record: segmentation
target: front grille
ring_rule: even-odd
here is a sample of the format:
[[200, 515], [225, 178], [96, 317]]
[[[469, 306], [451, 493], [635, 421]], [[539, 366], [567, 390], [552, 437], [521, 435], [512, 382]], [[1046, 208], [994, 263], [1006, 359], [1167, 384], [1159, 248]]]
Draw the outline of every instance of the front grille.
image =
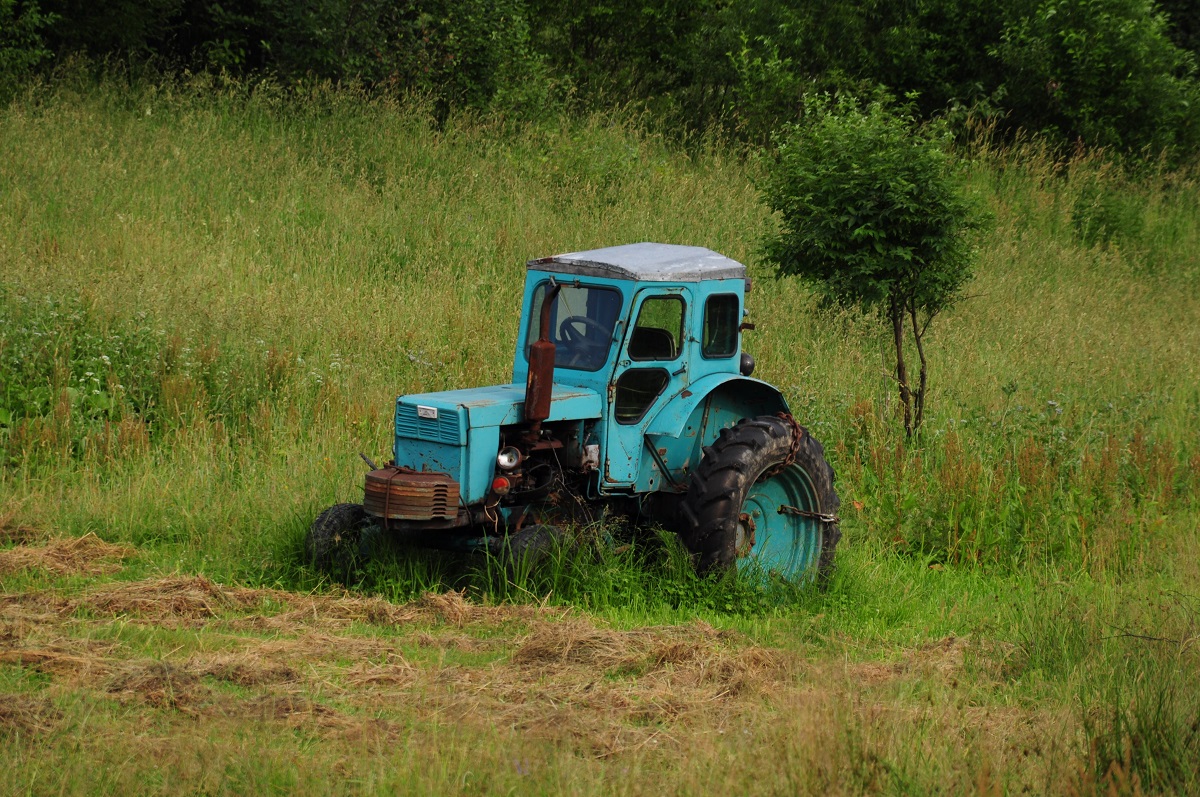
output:
[[462, 432], [458, 411], [439, 409], [437, 418], [427, 418], [419, 417], [416, 405], [398, 404], [396, 416], [396, 433], [403, 437], [453, 445], [463, 445]]
[[459, 483], [445, 474], [421, 473], [405, 469], [390, 466], [367, 473], [364, 494], [364, 508], [369, 515], [382, 518], [408, 520], [452, 520], [458, 515]]

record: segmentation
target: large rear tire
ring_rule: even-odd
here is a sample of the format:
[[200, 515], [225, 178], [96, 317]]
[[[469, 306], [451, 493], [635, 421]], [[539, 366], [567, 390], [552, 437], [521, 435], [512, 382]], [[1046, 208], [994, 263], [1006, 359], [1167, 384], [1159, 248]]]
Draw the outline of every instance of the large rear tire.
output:
[[[834, 472], [825, 459], [823, 446], [793, 421], [775, 416], [761, 416], [722, 430], [714, 444], [706, 448], [700, 464], [691, 477], [681, 508], [680, 536], [702, 572], [719, 571], [754, 564], [764, 571], [795, 582], [817, 581], [824, 585], [832, 571], [834, 550], [841, 535], [836, 518], [840, 502], [834, 487]], [[793, 452], [794, 456], [788, 466], [780, 468]]]

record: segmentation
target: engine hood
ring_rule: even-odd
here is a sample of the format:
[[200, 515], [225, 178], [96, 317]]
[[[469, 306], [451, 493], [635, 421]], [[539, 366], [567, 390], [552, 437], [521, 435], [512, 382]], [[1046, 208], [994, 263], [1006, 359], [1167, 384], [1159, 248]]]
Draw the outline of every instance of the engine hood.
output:
[[[466, 420], [469, 428], [514, 425], [522, 422], [526, 387], [522, 384], [503, 385], [419, 394], [404, 395], [397, 399], [397, 411], [423, 422], [438, 424], [444, 414]], [[601, 396], [596, 391], [556, 384], [553, 388], [549, 421], [593, 419], [601, 416], [603, 405]]]

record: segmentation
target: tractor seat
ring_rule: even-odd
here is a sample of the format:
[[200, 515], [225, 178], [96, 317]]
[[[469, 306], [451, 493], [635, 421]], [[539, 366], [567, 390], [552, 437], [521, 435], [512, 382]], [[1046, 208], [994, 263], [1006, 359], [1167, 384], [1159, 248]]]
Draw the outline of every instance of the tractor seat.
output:
[[628, 349], [630, 357], [641, 360], [673, 360], [677, 354], [674, 337], [667, 330], [654, 327], [639, 326], [633, 329]]

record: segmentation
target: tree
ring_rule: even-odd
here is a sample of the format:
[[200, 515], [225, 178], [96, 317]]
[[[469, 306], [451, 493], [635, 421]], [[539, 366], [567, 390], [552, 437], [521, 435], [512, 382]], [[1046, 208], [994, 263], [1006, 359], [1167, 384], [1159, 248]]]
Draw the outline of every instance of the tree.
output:
[[[910, 437], [923, 421], [929, 371], [923, 340], [933, 318], [956, 301], [972, 275], [971, 233], [982, 227], [982, 212], [963, 193], [945, 146], [948, 134], [936, 127], [918, 127], [908, 110], [892, 111], [882, 99], [865, 104], [849, 98], [805, 97], [805, 120], [785, 128], [776, 138], [776, 148], [761, 190], [765, 203], [779, 216], [779, 229], [765, 239], [765, 255], [781, 275], [796, 275], [811, 281], [832, 301], [877, 312], [889, 323], [895, 347], [896, 373], [906, 432]], [[916, 387], [910, 385], [904, 352], [908, 333], [921, 363]]]
[[1189, 152], [1200, 140], [1195, 107], [1200, 98], [1200, 83], [1196, 82], [1194, 56], [1170, 41], [1170, 21], [1152, 0], [1040, 0], [1032, 10], [1010, 22], [994, 51], [1004, 66], [1003, 104], [1023, 126], [1056, 134], [1063, 140], [1136, 152], [1144, 148], [1154, 155], [1167, 148]]
[[42, 30], [55, 21], [54, 15], [43, 13], [36, 0], [0, 0], [0, 98], [31, 70], [50, 57], [50, 52], [44, 42]]

